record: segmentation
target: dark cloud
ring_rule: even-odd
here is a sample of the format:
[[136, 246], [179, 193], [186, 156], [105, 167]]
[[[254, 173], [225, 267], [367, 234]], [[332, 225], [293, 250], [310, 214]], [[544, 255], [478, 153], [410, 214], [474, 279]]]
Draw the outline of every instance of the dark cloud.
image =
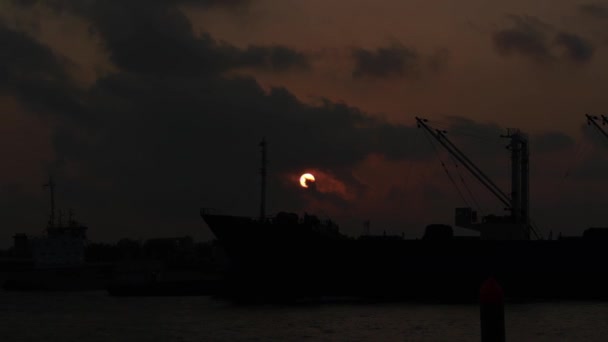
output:
[[91, 32], [100, 36], [110, 56], [110, 60], [118, 67], [132, 72], [171, 75], [181, 74], [194, 76], [207, 74], [217, 74], [231, 69], [243, 67], [256, 68], [273, 71], [285, 71], [291, 69], [305, 69], [309, 67], [308, 57], [302, 53], [281, 45], [267, 46], [252, 46], [246, 49], [239, 49], [227, 43], [217, 42], [207, 34], [196, 36], [188, 19], [176, 5], [184, 3], [211, 6], [234, 6], [248, 3], [248, 1], [180, 1], [156, 0], [152, 1], [132, 0], [121, 1], [113, 0], [74, 1], [64, 0], [33, 0], [18, 2], [23, 5], [39, 2], [63, 11], [68, 11], [88, 18], [92, 23]]
[[306, 70], [310, 68], [310, 63], [308, 57], [303, 53], [278, 45], [272, 46], [251, 46], [242, 51], [237, 51], [237, 64], [239, 63], [246, 67], [250, 66], [277, 72], [286, 71], [292, 69]]
[[355, 64], [352, 76], [359, 79], [368, 78], [389, 78], [393, 77], [416, 78], [422, 76], [424, 72], [437, 72], [443, 70], [447, 64], [450, 56], [449, 50], [444, 48], [438, 49], [429, 55], [425, 55], [418, 53], [415, 49], [399, 44], [394, 44], [388, 47], [380, 47], [375, 50], [371, 50], [360, 48], [353, 49], [352, 54]]
[[509, 16], [514, 24], [512, 28], [500, 30], [494, 33], [492, 38], [496, 49], [501, 55], [508, 56], [514, 54], [519, 54], [527, 57], [537, 62], [544, 62], [553, 59], [547, 41], [546, 32], [546, 25], [536, 18], [527, 16]]
[[0, 20], [0, 41], [2, 41], [2, 54], [0, 54], [0, 80], [3, 84], [14, 83], [20, 80], [45, 79], [63, 81], [66, 77], [63, 67], [58, 59], [48, 47], [40, 45], [24, 33], [13, 31]]
[[[14, 223], [11, 227], [13, 231], [0, 231], [1, 238], [8, 238], [16, 232], [40, 233], [46, 219], [45, 215], [48, 210], [46, 205], [46, 201], [41, 201], [39, 197], [33, 196], [16, 185], [2, 185], [0, 188], [0, 221], [7, 223]], [[8, 241], [1, 241], [2, 245]], [[3, 226], [8, 228], [10, 226]]]
[[580, 12], [591, 17], [599, 19], [608, 19], [608, 8], [605, 4], [597, 3], [591, 3], [587, 4], [583, 4], [578, 7]]
[[427, 64], [430, 70], [435, 72], [443, 70], [447, 64], [450, 57], [450, 52], [447, 48], [442, 48], [437, 50], [432, 54], [428, 57]]
[[[454, 116], [448, 117], [447, 130], [448, 137], [455, 136], [457, 140], [465, 149], [469, 150], [478, 155], [481, 159], [485, 159], [489, 158], [498, 151], [503, 150], [508, 143], [507, 137], [511, 131], [519, 130], [516, 128], [506, 129], [494, 123], [481, 123], [465, 118]], [[520, 132], [526, 136], [535, 155], [540, 154], [563, 151], [574, 146], [574, 142], [572, 138], [564, 133], [552, 131], [530, 134], [524, 132]]]
[[111, 60], [119, 67], [136, 72], [192, 75], [216, 74], [239, 67], [248, 67], [279, 71], [284, 71], [292, 68], [301, 69], [309, 66], [307, 57], [303, 54], [283, 46], [254, 46], [242, 50], [225, 43], [218, 43], [206, 34], [196, 37], [188, 20], [178, 9], [172, 7], [136, 6], [101, 6], [92, 14], [96, 28], [103, 39], [110, 54]]
[[[118, 74], [105, 77], [92, 89], [94, 101], [90, 106], [95, 112], [96, 124], [82, 136], [82, 128], [57, 131], [54, 141], [57, 154], [66, 164], [77, 163], [89, 175], [111, 185], [96, 196], [109, 207], [125, 200], [133, 211], [143, 214], [152, 211], [174, 219], [203, 204], [243, 211], [254, 208], [256, 203], [258, 158], [257, 143], [264, 135], [269, 143], [270, 169], [274, 179], [280, 179], [281, 175], [294, 174], [310, 168], [326, 169], [347, 184], [349, 188], [361, 188], [349, 172], [370, 154], [382, 154], [395, 159], [420, 159], [428, 156], [428, 149], [406, 144], [404, 138], [417, 134], [412, 127], [393, 125], [369, 117], [355, 108], [329, 102], [319, 106], [304, 105], [285, 89], [277, 88], [266, 94], [254, 80], [243, 78], [215, 80], [154, 79], [138, 80]], [[275, 181], [270, 184], [275, 202], [297, 207], [297, 188]]]
[[252, 0], [184, 0], [180, 1], [170, 0], [165, 0], [167, 1], [180, 2], [188, 4], [205, 6], [208, 7], [235, 7], [249, 5]]
[[82, 12], [87, 11], [100, 3], [107, 3], [114, 6], [119, 6], [127, 2], [132, 3], [136, 3], [139, 5], [164, 5], [175, 6], [184, 4], [185, 5], [193, 5], [208, 8], [231, 8], [245, 6], [249, 5], [252, 0], [128, 0], [126, 1], [116, 0], [35, 0], [10, 0], [12, 3], [23, 6], [30, 6], [38, 4], [43, 4], [53, 9], [62, 11], [67, 10], [72, 11], [77, 10]]
[[65, 70], [67, 62], [53, 53], [48, 47], [41, 45], [31, 37], [21, 32], [14, 31], [0, 21], [0, 42], [2, 46], [2, 53], [0, 53], [0, 92], [9, 93], [19, 98], [27, 107], [45, 113], [50, 112], [70, 114], [74, 115], [82, 110], [81, 98], [82, 92], [71, 86], [68, 74]]
[[360, 48], [354, 49], [352, 55], [355, 60], [355, 68], [353, 72], [353, 77], [358, 78], [366, 77], [381, 78], [396, 76], [401, 77], [414, 75], [418, 72], [419, 64], [419, 56], [417, 52], [407, 47], [397, 44], [387, 47], [382, 47], [378, 48], [374, 51]]
[[[564, 159], [568, 164], [565, 177], [576, 179], [583, 182], [577, 185], [581, 187], [590, 181], [597, 184], [601, 184], [605, 182], [608, 168], [608, 137], [604, 136], [598, 129], [590, 124], [581, 124], [580, 131], [582, 136], [581, 140], [577, 142], [576, 147], [570, 151], [570, 153], [564, 154]], [[604, 131], [608, 131], [607, 127], [603, 126]], [[601, 127], [601, 121], [598, 122]]]
[[[175, 235], [182, 226], [201, 228], [197, 210], [202, 206], [221, 208], [233, 213], [255, 214], [258, 202], [259, 140], [265, 136], [269, 143], [269, 210], [305, 210], [307, 196], [287, 177], [314, 168], [330, 174], [362, 198], [365, 188], [353, 175], [352, 169], [371, 155], [381, 155], [390, 160], [425, 160], [434, 154], [420, 129], [407, 125], [389, 123], [350, 106], [325, 100], [319, 105], [304, 104], [285, 88], [264, 89], [251, 77], [235, 76], [226, 71], [251, 67], [277, 71], [304, 69], [309, 66], [304, 55], [282, 46], [256, 46], [240, 49], [228, 43], [215, 41], [210, 35], [195, 35], [188, 21], [179, 10], [163, 1], [146, 2], [147, 6], [138, 1], [73, 2], [69, 11], [89, 19], [117, 69], [103, 76], [87, 89], [77, 88], [66, 75], [64, 63], [46, 47], [24, 34], [5, 28], [0, 33], [0, 42], [12, 50], [0, 54], [3, 89], [19, 96], [21, 102], [56, 115], [53, 140], [57, 161], [54, 170], [64, 192], [61, 201], [64, 207], [73, 206], [95, 232], [105, 231], [122, 236]], [[447, 126], [450, 136], [463, 132], [468, 135], [455, 141], [476, 160], [494, 161], [487, 157], [504, 150], [505, 142], [495, 138], [503, 131], [495, 124], [481, 124], [462, 118], [451, 118]], [[426, 64], [413, 50], [398, 47], [366, 51], [360, 77], [408, 76]], [[317, 199], [345, 207], [344, 199], [334, 192]], [[505, 169], [490, 166], [491, 174], [505, 174]], [[507, 152], [497, 157], [508, 162]], [[384, 59], [389, 66], [374, 65]], [[96, 12], [84, 6], [93, 3]], [[492, 138], [497, 148], [486, 141]], [[28, 72], [14, 72], [20, 68]]]
[[[437, 123], [430, 121], [433, 127], [444, 130], [447, 137], [472, 161], [486, 174], [505, 191], [509, 185], [510, 151], [506, 148], [509, 143], [508, 134], [517, 128], [508, 129], [493, 123], [484, 123], [457, 116], [449, 116], [446, 121]], [[523, 131], [529, 142], [532, 160], [536, 160], [551, 153], [570, 153], [569, 149], [574, 147], [574, 140], [569, 136], [559, 132], [543, 132], [531, 134]], [[477, 180], [472, 179], [473, 184], [477, 184]]]
[[475, 155], [479, 159], [486, 159], [496, 154], [506, 142], [498, 138], [507, 131], [494, 123], [484, 123], [476, 122], [470, 119], [458, 116], [449, 116], [447, 122], [444, 126], [446, 130], [446, 135], [451, 139], [455, 139], [464, 150]]
[[[149, 6], [138, 11], [133, 2], [114, 6], [99, 5], [99, 12], [73, 12], [89, 18], [117, 70], [100, 78], [88, 89], [78, 89], [65, 76], [62, 66], [48, 48], [23, 34], [5, 29], [8, 37], [19, 37], [25, 42], [11, 45], [15, 56], [27, 54], [27, 60], [10, 62], [40, 69], [32, 87], [52, 75], [46, 87], [22, 91], [15, 86], [24, 80], [17, 73], [7, 91], [19, 91], [21, 102], [28, 103], [43, 98], [39, 108], [62, 107], [54, 102], [72, 98], [79, 106], [67, 111], [53, 111], [59, 124], [54, 127], [53, 143], [57, 160], [53, 171], [67, 191], [62, 201], [100, 224], [121, 225], [111, 229], [129, 229], [124, 233], [131, 235], [134, 229], [152, 229], [151, 234], [159, 234], [159, 225], [200, 224], [196, 209], [201, 206], [221, 207], [237, 213], [252, 213], [257, 205], [259, 156], [257, 144], [264, 135], [269, 142], [269, 171], [272, 175], [269, 185], [270, 210], [280, 203], [283, 210], [301, 210], [305, 199], [295, 184], [286, 183], [285, 177], [312, 168], [323, 170], [356, 191], [364, 188], [352, 174], [352, 169], [371, 154], [385, 155], [389, 159], [425, 159], [429, 150], [417, 144], [407, 144], [405, 139], [418, 134], [414, 127], [388, 123], [347, 105], [324, 101], [319, 105], [310, 105], [300, 101], [285, 88], [276, 88], [266, 91], [252, 78], [225, 73], [235, 68], [256, 67], [280, 71], [308, 66], [304, 56], [281, 46], [237, 48], [227, 43], [217, 43], [209, 35], [194, 36], [188, 21], [173, 7]], [[138, 217], [136, 227], [106, 219], [108, 211], [117, 217]], [[324, 198], [340, 206], [340, 201]]]
[[594, 52], [594, 48], [591, 43], [578, 35], [561, 32], [556, 36], [555, 43], [559, 46], [565, 50], [565, 54], [567, 58], [574, 62], [581, 63], [589, 61], [592, 57]]
[[512, 15], [508, 18], [514, 23], [512, 28], [500, 30], [493, 33], [493, 42], [498, 53], [504, 56], [510, 56], [516, 54], [523, 56], [539, 64], [546, 64], [558, 61], [559, 57], [554, 49], [555, 48], [561, 49], [564, 53], [562, 54], [564, 58], [570, 61], [578, 63], [585, 63], [591, 60], [594, 52], [594, 47], [588, 40], [578, 35], [566, 32], [555, 32], [555, 29], [534, 17], [526, 16], [518, 16]]
[[594, 153], [587, 153], [583, 159], [570, 171], [569, 175], [576, 179], [584, 181], [601, 182], [600, 184], [605, 184], [606, 176], [608, 173], [608, 157], [606, 157], [606, 149]]
[[574, 142], [572, 138], [565, 134], [558, 132], [546, 132], [532, 137], [531, 146], [530, 148], [534, 151], [535, 154], [541, 154], [553, 152], [558, 152], [563, 151], [574, 146]]

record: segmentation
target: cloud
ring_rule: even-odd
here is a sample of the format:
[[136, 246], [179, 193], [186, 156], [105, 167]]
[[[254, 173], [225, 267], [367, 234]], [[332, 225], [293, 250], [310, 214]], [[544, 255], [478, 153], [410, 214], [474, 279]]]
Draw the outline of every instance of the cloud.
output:
[[82, 110], [82, 104], [79, 98], [83, 94], [71, 85], [68, 73], [64, 70], [69, 62], [54, 54], [50, 48], [39, 44], [36, 40], [24, 33], [12, 30], [0, 20], [0, 41], [3, 51], [0, 55], [0, 93], [11, 94], [20, 99], [28, 108], [45, 113], [51, 112], [75, 115]]
[[178, 74], [195, 76], [221, 73], [236, 68], [257, 68], [265, 70], [283, 72], [292, 69], [308, 69], [310, 64], [305, 54], [281, 45], [263, 46], [251, 46], [245, 49], [240, 49], [224, 42], [217, 42], [208, 34], [195, 35], [190, 22], [177, 6], [183, 3], [205, 6], [237, 6], [246, 4], [250, 1], [211, 1], [127, 0], [123, 1], [111, 0], [72, 1], [66, 0], [31, 0], [18, 2], [22, 6], [41, 3], [61, 11], [66, 11], [86, 18], [92, 22], [91, 32], [101, 37], [105, 48], [109, 53], [111, 62], [120, 68], [133, 72], [172, 75]]
[[481, 123], [464, 117], [456, 116], [448, 116], [447, 119], [446, 135], [451, 139], [457, 139], [457, 142], [464, 151], [468, 151], [477, 157], [477, 159], [484, 159], [491, 158], [506, 142], [498, 138], [505, 134], [506, 130], [502, 128], [495, 123]]
[[415, 49], [396, 43], [387, 47], [380, 47], [374, 50], [359, 48], [353, 49], [351, 55], [355, 63], [352, 75], [355, 79], [408, 78], [418, 78], [425, 72], [437, 72], [444, 69], [449, 59], [450, 55], [449, 50], [444, 48], [438, 49], [429, 55], [420, 54]]
[[[74, 206], [79, 215], [91, 223], [91, 232], [110, 231], [122, 235], [176, 235], [185, 226], [200, 230], [201, 222], [196, 209], [202, 206], [218, 207], [235, 214], [254, 214], [258, 203], [259, 141], [264, 135], [269, 143], [269, 211], [284, 210], [303, 211], [311, 200], [344, 208], [353, 201], [363, 203], [370, 192], [365, 181], [354, 176], [353, 171], [373, 155], [387, 161], [427, 163], [435, 155], [420, 130], [413, 126], [388, 122], [348, 105], [325, 100], [316, 106], [302, 102], [286, 88], [263, 89], [254, 78], [230, 73], [241, 68], [256, 68], [278, 72], [305, 70], [309, 65], [305, 54], [277, 45], [238, 48], [228, 42], [219, 42], [207, 34], [195, 35], [189, 22], [175, 6], [162, 1], [69, 2], [71, 14], [86, 17], [102, 42], [115, 67], [86, 89], [75, 86], [66, 75], [64, 62], [47, 47], [27, 35], [7, 28], [0, 32], [0, 42], [11, 50], [1, 55], [0, 71], [9, 76], [0, 80], [6, 93], [16, 94], [22, 103], [32, 106], [34, 113], [52, 113], [54, 127], [53, 144], [57, 158], [54, 169], [63, 190], [62, 206]], [[365, 52], [360, 77], [407, 77], [433, 65], [434, 58], [422, 56], [411, 49], [393, 46]], [[483, 161], [493, 170], [494, 157], [508, 161], [503, 142], [495, 137], [503, 132], [497, 125], [458, 118], [448, 119], [449, 137], [463, 131], [470, 135], [455, 142], [474, 158]], [[317, 199], [312, 192], [302, 192], [296, 182], [283, 182], [286, 177], [306, 170], [317, 170], [331, 177], [332, 190]], [[498, 147], [479, 140], [471, 135], [494, 138]], [[438, 53], [436, 65], [442, 65], [448, 53]], [[432, 195], [439, 197], [444, 189], [438, 185]], [[20, 68], [31, 73], [9, 73]], [[489, 174], [504, 174], [505, 168]], [[389, 66], [380, 65], [384, 59]]]
[[599, 151], [592, 151], [586, 154], [572, 169], [569, 174], [574, 178], [584, 182], [590, 181], [594, 183], [606, 184], [606, 174], [608, 174], [608, 157], [606, 157], [606, 149]]
[[49, 48], [36, 43], [33, 39], [24, 33], [13, 31], [0, 21], [0, 39], [3, 44], [3, 52], [0, 56], [0, 82], [5, 84], [19, 80], [36, 79], [47, 78], [45, 79], [63, 81], [66, 77], [63, 67], [58, 59]]
[[563, 58], [573, 62], [583, 64], [591, 60], [594, 53], [594, 47], [588, 40], [578, 35], [563, 31], [555, 33], [555, 29], [535, 17], [510, 15], [509, 18], [512, 21], [513, 27], [506, 29], [499, 30], [493, 33], [492, 37], [495, 49], [501, 55], [507, 57], [515, 54], [525, 57], [534, 62], [540, 64], [549, 64], [560, 60], [559, 56], [554, 50], [557, 48], [563, 51]]
[[546, 25], [536, 18], [527, 16], [509, 16], [513, 24], [512, 28], [500, 30], [494, 33], [492, 38], [496, 49], [502, 56], [509, 56], [513, 54], [519, 54], [529, 58], [537, 62], [543, 62], [553, 59], [547, 42], [546, 33]]
[[309, 66], [306, 55], [283, 46], [251, 46], [243, 51], [226, 43], [219, 43], [207, 34], [196, 37], [188, 20], [178, 9], [170, 7], [154, 7], [146, 6], [143, 11], [137, 6], [116, 7], [107, 5], [92, 14], [97, 29], [104, 40], [112, 61], [119, 67], [133, 72], [193, 75], [217, 74], [234, 68], [245, 67], [259, 68], [268, 70], [285, 71], [291, 68], [301, 69]]
[[38, 4], [42, 4], [58, 11], [79, 11], [83, 12], [93, 8], [101, 3], [106, 3], [115, 6], [119, 6], [127, 2], [141, 6], [150, 5], [154, 6], [163, 5], [173, 6], [184, 5], [189, 5], [200, 6], [206, 8], [232, 8], [246, 6], [250, 4], [252, 0], [129, 0], [125, 1], [117, 0], [9, 0], [14, 4], [22, 6], [32, 6]]
[[[18, 94], [22, 103], [39, 103], [34, 113], [50, 111], [54, 116], [53, 146], [57, 157], [54, 171], [63, 187], [76, 190], [66, 193], [62, 201], [82, 213], [84, 203], [89, 203], [88, 216], [100, 225], [109, 210], [119, 217], [138, 217], [136, 226], [159, 230], [159, 225], [177, 224], [183, 221], [200, 224], [196, 211], [201, 205], [226, 208], [235, 213], [248, 213], [257, 205], [259, 156], [256, 143], [265, 135], [269, 142], [269, 202], [279, 204], [286, 210], [301, 210], [307, 199], [298, 188], [278, 181], [281, 175], [292, 174], [307, 169], [316, 169], [332, 176], [348, 190], [348, 199], [357, 197], [365, 187], [352, 174], [352, 169], [372, 153], [396, 160], [422, 160], [428, 157], [429, 149], [405, 142], [417, 133], [413, 126], [394, 124], [370, 116], [354, 107], [325, 100], [319, 105], [304, 104], [285, 88], [277, 87], [265, 91], [252, 77], [236, 76], [228, 71], [246, 67], [256, 67], [278, 71], [307, 67], [305, 56], [280, 46], [256, 46], [240, 49], [226, 43], [217, 42], [209, 35], [194, 36], [188, 21], [172, 7], [149, 7], [137, 11], [131, 2], [113, 8], [100, 6], [101, 12], [73, 12], [88, 17], [116, 68], [98, 79], [88, 89], [79, 88], [65, 76], [64, 67], [50, 49], [22, 33], [5, 29], [2, 42], [15, 57], [6, 64], [36, 71], [30, 83], [24, 73], [15, 74], [5, 91]], [[342, 192], [322, 199], [340, 205]], [[152, 218], [155, 223], [143, 222], [144, 218]], [[27, 56], [24, 61], [17, 60], [15, 56]], [[12, 39], [20, 42], [7, 45]], [[35, 88], [39, 83], [49, 86]]]
[[[176, 2], [181, 2], [186, 4], [199, 5], [209, 7], [236, 7], [248, 5], [250, 4], [252, 0], [185, 0], [179, 1]], [[165, 0], [175, 2], [177, 1], [171, 0]]]
[[535, 154], [540, 154], [563, 151], [574, 146], [574, 142], [571, 137], [560, 132], [544, 132], [532, 137], [531, 145], [531, 149], [533, 149]]
[[382, 47], [378, 48], [374, 51], [358, 48], [353, 50], [352, 55], [355, 60], [355, 67], [353, 73], [353, 77], [358, 78], [368, 77], [379, 78], [383, 78], [395, 76], [401, 77], [415, 75], [418, 71], [419, 65], [419, 56], [417, 52], [409, 48], [399, 44], [395, 44], [388, 47]]
[[[492, 157], [492, 155], [501, 150], [508, 144], [508, 139], [499, 137], [507, 137], [509, 130], [499, 126], [495, 123], [481, 123], [466, 118], [455, 116], [448, 117], [447, 137], [454, 135], [463, 148], [471, 151], [481, 159], [487, 159]], [[574, 146], [574, 142], [573, 138], [561, 132], [551, 131], [547, 131], [530, 134], [527, 132], [521, 132], [526, 136], [535, 155], [540, 154], [563, 151]]]
[[590, 3], [588, 4], [583, 4], [578, 6], [579, 11], [584, 14], [591, 17], [598, 19], [608, 19], [608, 8], [605, 4], [595, 3]]
[[280, 45], [268, 46], [259, 46], [253, 45], [242, 51], [237, 51], [237, 64], [239, 63], [246, 67], [255, 67], [267, 70], [280, 72], [295, 69], [306, 70], [310, 69], [310, 62], [308, 56], [301, 52], [296, 51]]
[[[258, 158], [257, 143], [263, 135], [269, 140], [270, 172], [275, 176], [315, 168], [329, 171], [348, 188], [361, 188], [349, 172], [369, 154], [375, 153], [402, 160], [427, 158], [428, 149], [405, 144], [406, 137], [416, 134], [413, 127], [394, 125], [369, 117], [355, 108], [329, 102], [319, 106], [311, 106], [300, 102], [284, 88], [275, 88], [266, 94], [253, 79], [237, 78], [216, 80], [152, 79], [138, 80], [117, 73], [99, 81], [92, 91], [90, 107], [97, 122], [82, 134], [83, 127], [57, 131], [54, 141], [57, 155], [68, 165], [73, 162], [88, 176], [111, 184], [98, 195], [109, 203], [116, 203], [116, 197], [128, 202], [135, 212], [156, 211], [160, 215], [178, 217], [185, 214], [181, 210], [198, 206], [200, 201], [221, 207], [233, 207], [242, 211], [256, 203]], [[275, 203], [285, 203], [300, 198], [295, 188], [270, 182]], [[245, 197], [235, 203], [230, 199], [238, 194]]]
[[567, 58], [574, 62], [581, 63], [589, 61], [592, 57], [594, 52], [594, 48], [591, 43], [578, 35], [561, 32], [556, 36], [555, 43], [561, 47], [565, 50], [565, 54]]
[[[10, 227], [17, 230], [28, 230], [28, 227], [36, 227], [37, 222], [41, 228], [44, 223], [44, 216], [47, 211], [45, 204], [38, 200], [36, 197], [29, 194], [21, 188], [15, 185], [2, 185], [0, 188], [0, 218], [4, 222], [18, 222], [17, 226]], [[9, 232], [2, 232], [13, 235], [14, 231]], [[37, 233], [43, 229], [38, 229]], [[40, 222], [35, 221], [40, 220]]]
[[428, 57], [427, 64], [430, 70], [435, 72], [443, 70], [447, 64], [450, 57], [450, 51], [445, 48], [438, 49], [429, 56]]

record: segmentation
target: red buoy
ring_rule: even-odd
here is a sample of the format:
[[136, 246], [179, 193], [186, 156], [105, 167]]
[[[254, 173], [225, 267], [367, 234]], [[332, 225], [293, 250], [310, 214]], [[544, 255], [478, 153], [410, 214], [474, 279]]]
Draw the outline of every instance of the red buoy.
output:
[[495, 278], [491, 277], [485, 280], [480, 289], [480, 312], [481, 334], [481, 342], [505, 342], [504, 307], [504, 293], [501, 287]]
[[481, 287], [480, 292], [480, 303], [485, 304], [504, 304], [504, 294], [502, 289], [500, 285], [495, 278], [491, 277], [484, 281]]

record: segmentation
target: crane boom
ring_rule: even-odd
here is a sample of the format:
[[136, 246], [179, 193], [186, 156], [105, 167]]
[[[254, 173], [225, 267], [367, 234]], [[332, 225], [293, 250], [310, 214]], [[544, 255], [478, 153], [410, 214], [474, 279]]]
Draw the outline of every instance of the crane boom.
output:
[[416, 119], [418, 126], [423, 128], [427, 131], [453, 156], [478, 180], [501, 202], [505, 205], [508, 210], [512, 210], [512, 202], [509, 196], [507, 195], [486, 175], [461, 151], [448, 139], [442, 131], [436, 129], [434, 130], [426, 124], [427, 120], [416, 117]]
[[[600, 119], [599, 117], [587, 114], [584, 115], [587, 117], [588, 124], [591, 125], [595, 126], [606, 138], [608, 138], [608, 134], [603, 128], [603, 127], [596, 121]], [[601, 116], [602, 121], [602, 125], [608, 125], [608, 118], [604, 115]]]

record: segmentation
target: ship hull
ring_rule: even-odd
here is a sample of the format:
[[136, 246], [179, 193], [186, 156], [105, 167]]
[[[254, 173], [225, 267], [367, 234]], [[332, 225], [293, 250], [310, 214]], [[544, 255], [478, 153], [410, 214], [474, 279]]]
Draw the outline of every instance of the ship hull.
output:
[[607, 241], [571, 240], [537, 241], [490, 241], [453, 239], [440, 241], [424, 240], [406, 240], [387, 237], [360, 239], [329, 237], [317, 234], [299, 224], [281, 225], [230, 216], [202, 215], [205, 220], [224, 248], [233, 266], [227, 291], [245, 296], [349, 296], [394, 299], [417, 299], [449, 301], [476, 300], [481, 282], [491, 276], [497, 278], [510, 298], [559, 299], [608, 299], [608, 247]]

